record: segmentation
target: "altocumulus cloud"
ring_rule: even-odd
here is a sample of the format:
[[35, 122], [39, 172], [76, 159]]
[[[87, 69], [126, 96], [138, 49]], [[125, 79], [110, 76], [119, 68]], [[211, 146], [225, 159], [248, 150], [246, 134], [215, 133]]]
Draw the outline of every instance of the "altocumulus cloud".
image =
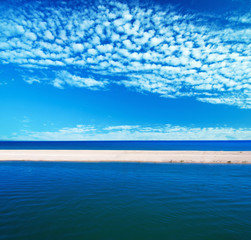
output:
[[44, 75], [51, 73], [43, 79], [31, 75], [23, 77], [28, 83], [39, 82], [45, 82], [59, 88], [64, 88], [68, 86], [88, 88], [94, 90], [102, 89], [110, 84], [118, 84], [141, 91], [159, 94], [164, 97], [176, 98], [186, 96], [193, 97], [200, 101], [209, 103], [234, 105], [243, 108], [251, 108], [251, 43], [251, 17], [250, 13], [240, 16], [233, 14], [224, 15], [220, 17], [215, 15], [191, 12], [185, 12], [171, 5], [161, 6], [144, 6], [118, 2], [98, 1], [94, 4], [86, 1], [76, 1], [73, 8], [70, 3], [61, 1], [48, 5], [40, 1], [31, 3], [21, 3], [22, 8], [9, 6], [1, 7], [0, 34], [0, 64], [7, 64], [11, 63], [25, 71], [32, 69], [40, 69]]
[[176, 126], [168, 124], [154, 127], [135, 125], [130, 125], [108, 126], [103, 128], [99, 127], [99, 128], [92, 126], [80, 125], [58, 129], [54, 131], [40, 132], [23, 130], [18, 133], [13, 134], [10, 140], [98, 140], [167, 140], [232, 140], [236, 139], [241, 140], [249, 140], [251, 137], [251, 128], [241, 128], [219, 127], [199, 128], [183, 126]]

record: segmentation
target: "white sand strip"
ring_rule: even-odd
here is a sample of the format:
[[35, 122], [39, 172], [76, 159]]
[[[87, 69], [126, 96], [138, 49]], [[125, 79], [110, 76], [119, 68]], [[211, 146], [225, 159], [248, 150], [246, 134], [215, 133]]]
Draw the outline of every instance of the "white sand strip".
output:
[[228, 163], [247, 164], [251, 164], [251, 151], [246, 151], [242, 152], [238, 151], [148, 151], [114, 150], [0, 150], [0, 161], [71, 161], [94, 162], [152, 162], [156, 163], [173, 162], [196, 163]]

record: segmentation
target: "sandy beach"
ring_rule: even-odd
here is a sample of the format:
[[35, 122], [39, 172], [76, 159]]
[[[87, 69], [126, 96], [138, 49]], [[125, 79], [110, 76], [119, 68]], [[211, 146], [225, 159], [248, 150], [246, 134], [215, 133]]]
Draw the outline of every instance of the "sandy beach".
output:
[[242, 152], [238, 151], [153, 151], [109, 150], [0, 150], [0, 161], [67, 161], [90, 162], [141, 162], [164, 163], [174, 162], [179, 163], [222, 163], [247, 164], [251, 164], [251, 151], [246, 151]]

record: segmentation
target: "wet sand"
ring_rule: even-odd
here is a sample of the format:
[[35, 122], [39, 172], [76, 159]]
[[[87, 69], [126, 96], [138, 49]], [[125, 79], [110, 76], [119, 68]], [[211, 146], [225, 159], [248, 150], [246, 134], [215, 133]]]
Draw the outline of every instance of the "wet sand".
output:
[[0, 150], [0, 161], [61, 161], [94, 162], [141, 162], [164, 163], [174, 162], [179, 163], [217, 163], [224, 164], [222, 163], [247, 164], [251, 164], [251, 151], [246, 151], [242, 152], [238, 151], [146, 151], [124, 150]]

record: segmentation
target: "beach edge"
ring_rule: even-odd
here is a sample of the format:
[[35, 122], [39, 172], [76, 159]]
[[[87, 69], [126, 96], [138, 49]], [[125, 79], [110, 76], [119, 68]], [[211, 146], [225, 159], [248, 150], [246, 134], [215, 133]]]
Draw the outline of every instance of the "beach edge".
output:
[[138, 162], [161, 163], [194, 163], [233, 164], [251, 164], [251, 151], [169, 151], [127, 150], [0, 150], [0, 161], [47, 161], [58, 162], [62, 161], [77, 162]]

